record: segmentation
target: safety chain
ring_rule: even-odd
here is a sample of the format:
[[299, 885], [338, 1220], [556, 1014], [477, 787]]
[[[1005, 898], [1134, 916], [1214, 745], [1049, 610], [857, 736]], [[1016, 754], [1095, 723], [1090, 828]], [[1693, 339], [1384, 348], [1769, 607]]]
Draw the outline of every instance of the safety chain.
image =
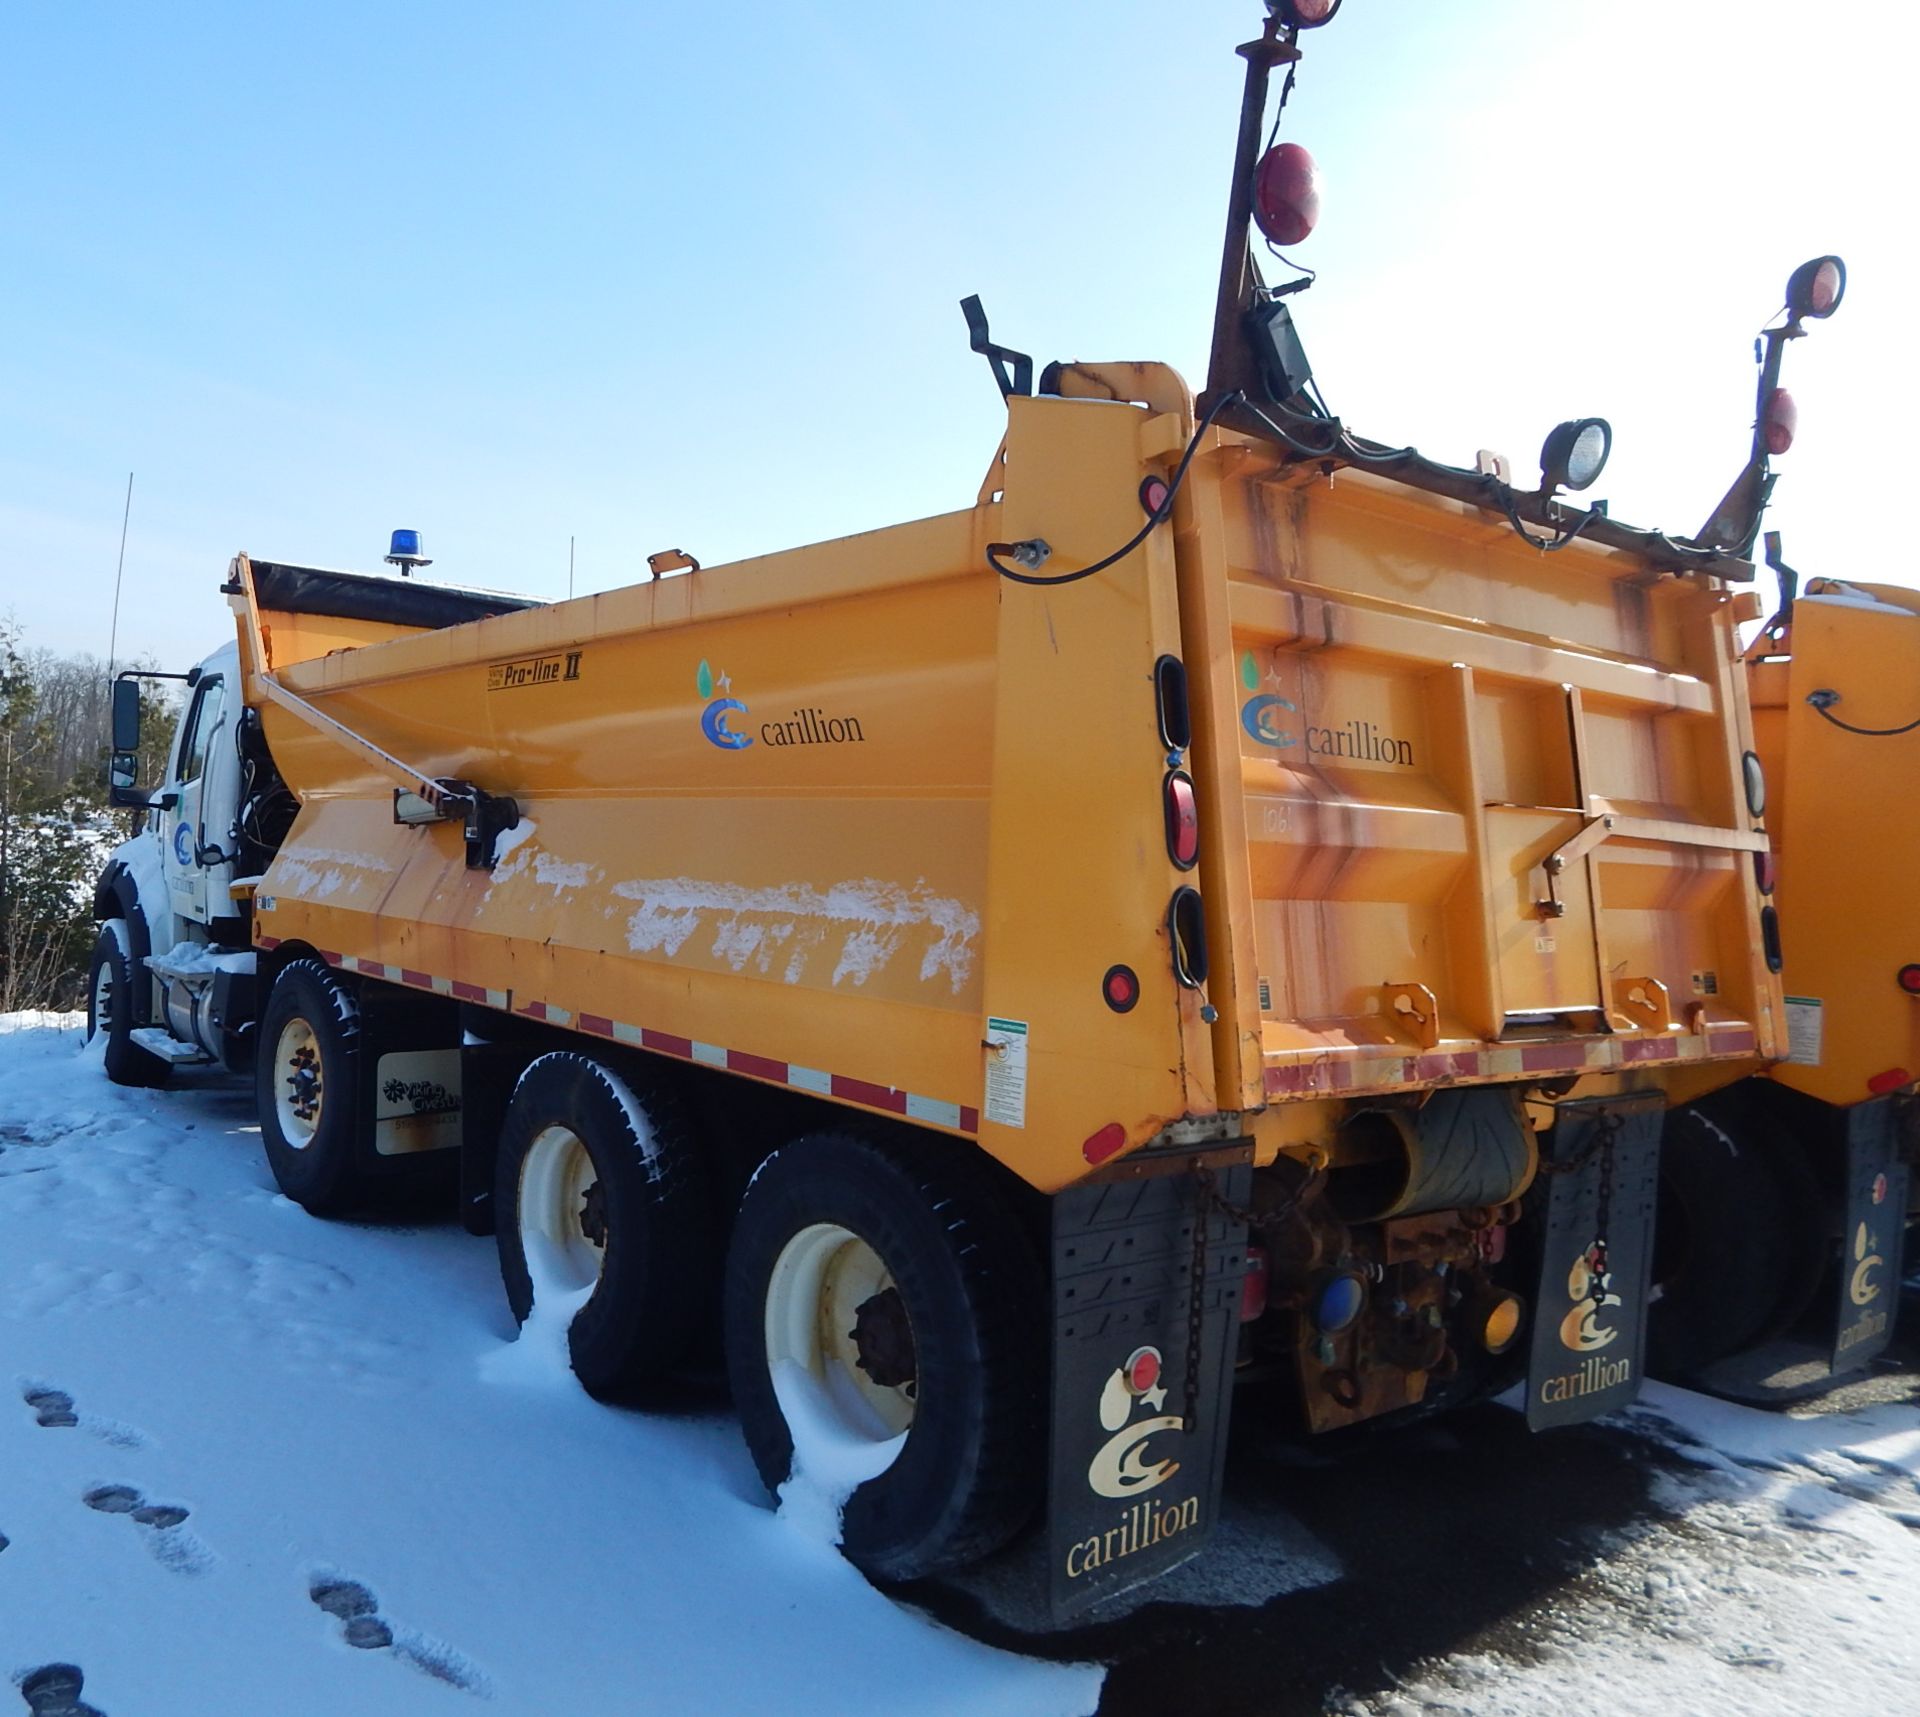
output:
[[1193, 1216], [1193, 1245], [1188, 1303], [1184, 1403], [1184, 1431], [1190, 1435], [1198, 1430], [1197, 1406], [1199, 1397], [1207, 1281], [1208, 1238], [1211, 1210], [1210, 1203], [1212, 1172], [1204, 1167], [1195, 1171], [1199, 1189]]
[[1266, 1213], [1234, 1204], [1220, 1192], [1217, 1174], [1205, 1164], [1196, 1164], [1192, 1172], [1198, 1195], [1195, 1202], [1188, 1316], [1184, 1411], [1185, 1431], [1190, 1434], [1198, 1429], [1197, 1407], [1200, 1390], [1207, 1276], [1208, 1231], [1210, 1215], [1217, 1211], [1231, 1223], [1272, 1238], [1310, 1197], [1318, 1191], [1325, 1178], [1325, 1168], [1314, 1168], [1282, 1203]]
[[1594, 1132], [1586, 1146], [1574, 1156], [1562, 1162], [1542, 1156], [1538, 1161], [1538, 1171], [1545, 1176], [1571, 1175], [1580, 1173], [1604, 1147], [1609, 1160], [1606, 1175], [1609, 1186], [1611, 1175], [1611, 1146], [1622, 1124], [1621, 1117], [1603, 1109], [1596, 1117]]

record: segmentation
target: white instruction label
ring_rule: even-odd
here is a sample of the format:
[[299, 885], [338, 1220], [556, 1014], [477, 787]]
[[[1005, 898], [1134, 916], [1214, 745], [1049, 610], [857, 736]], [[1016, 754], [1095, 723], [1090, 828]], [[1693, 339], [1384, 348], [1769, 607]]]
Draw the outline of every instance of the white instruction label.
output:
[[1822, 999], [1787, 996], [1785, 1002], [1788, 1031], [1788, 1053], [1785, 1059], [1790, 1065], [1819, 1066], [1822, 1059], [1823, 1005]]
[[1018, 1128], [1024, 1127], [1028, 1052], [1028, 1026], [1026, 1022], [989, 1018], [985, 1036], [986, 1078], [984, 1117], [987, 1121]]

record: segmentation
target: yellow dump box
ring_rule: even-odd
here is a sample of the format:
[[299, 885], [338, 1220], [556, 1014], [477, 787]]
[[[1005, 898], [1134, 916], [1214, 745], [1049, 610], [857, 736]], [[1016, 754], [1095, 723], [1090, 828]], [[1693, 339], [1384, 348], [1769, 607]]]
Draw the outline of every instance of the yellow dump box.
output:
[[[298, 814], [254, 890], [263, 1121], [283, 1184], [319, 1209], [341, 1204], [434, 1144], [464, 1145], [470, 1220], [497, 1223], [517, 1311], [549, 1292], [593, 1294], [575, 1322], [575, 1363], [592, 1387], [623, 1387], [697, 1343], [725, 1247], [735, 1385], [764, 1472], [785, 1479], [804, 1411], [767, 1378], [813, 1379], [842, 1434], [895, 1459], [849, 1503], [849, 1548], [882, 1572], [918, 1571], [977, 1553], [1017, 1527], [1051, 1471], [1061, 1603], [1097, 1595], [1205, 1528], [1231, 1375], [1281, 1375], [1317, 1429], [1490, 1387], [1531, 1343], [1535, 1419], [1588, 1417], [1636, 1389], [1653, 1160], [1669, 1072], [1772, 1053], [1776, 1023], [1741, 775], [1747, 727], [1728, 588], [1624, 542], [1532, 547], [1506, 516], [1375, 471], [1318, 464], [1197, 415], [1172, 371], [1129, 365], [1055, 368], [1043, 394], [1009, 398], [1007, 434], [970, 509], [854, 538], [455, 624], [460, 597], [418, 585], [236, 560], [231, 577], [247, 699]], [[983, 1282], [946, 1256], [930, 1285], [911, 1208], [869, 1208], [874, 1187], [934, 1187], [992, 1264]], [[617, 1148], [705, 1189], [664, 1216], [610, 1182]], [[922, 1433], [932, 1411], [959, 1416], [959, 1454]], [[1530, 1190], [1544, 1154], [1560, 1206]]]

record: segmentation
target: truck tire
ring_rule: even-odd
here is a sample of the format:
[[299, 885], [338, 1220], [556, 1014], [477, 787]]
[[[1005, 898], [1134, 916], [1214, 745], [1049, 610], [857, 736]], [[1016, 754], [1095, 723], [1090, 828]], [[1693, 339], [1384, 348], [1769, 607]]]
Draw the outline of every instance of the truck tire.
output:
[[261, 1024], [256, 1072], [257, 1107], [269, 1166], [283, 1193], [314, 1215], [328, 1217], [363, 1203], [366, 1189], [357, 1162], [358, 1067], [360, 1051], [359, 1011], [350, 989], [319, 959], [301, 957], [282, 968], [274, 983]]
[[704, 1329], [710, 1335], [721, 1258], [702, 1181], [705, 1167], [672, 1095], [661, 1089], [634, 1090], [617, 1072], [578, 1052], [554, 1052], [536, 1059], [523, 1073], [507, 1106], [496, 1167], [496, 1235], [503, 1281], [515, 1320], [525, 1323], [540, 1300], [587, 1296], [572, 1316], [567, 1335], [572, 1369], [588, 1392], [600, 1398], [635, 1398], [661, 1386]]
[[88, 981], [88, 1041], [105, 1034], [104, 1065], [109, 1080], [124, 1086], [152, 1088], [167, 1083], [172, 1065], [132, 1042], [134, 1003], [133, 967], [130, 940], [125, 919], [115, 917], [102, 921], [92, 956]]
[[1654, 1297], [1648, 1320], [1648, 1366], [1656, 1374], [1685, 1378], [1754, 1343], [1768, 1326], [1781, 1299], [1780, 1262], [1789, 1234], [1781, 1184], [1759, 1143], [1732, 1116], [1690, 1105], [1669, 1114], [1662, 1139], [1653, 1276]]
[[871, 1576], [907, 1580], [970, 1563], [1005, 1544], [1030, 1519], [1045, 1486], [1048, 1310], [1043, 1278], [1026, 1238], [962, 1145], [883, 1144], [841, 1132], [798, 1139], [763, 1162], [742, 1200], [729, 1253], [725, 1316], [729, 1375], [746, 1440], [764, 1484], [775, 1493], [800, 1471], [843, 1504], [840, 1545]]

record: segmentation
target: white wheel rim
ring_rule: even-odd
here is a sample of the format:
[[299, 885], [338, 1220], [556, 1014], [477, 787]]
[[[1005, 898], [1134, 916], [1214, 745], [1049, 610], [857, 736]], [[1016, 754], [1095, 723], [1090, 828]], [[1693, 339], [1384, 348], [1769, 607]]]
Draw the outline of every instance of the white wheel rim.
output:
[[115, 986], [111, 961], [103, 961], [95, 979], [93, 998], [93, 1023], [95, 1036], [110, 1031], [113, 1024]]
[[284, 1025], [275, 1048], [274, 1085], [276, 1118], [282, 1139], [295, 1150], [304, 1150], [317, 1135], [322, 1116], [324, 1093], [321, 1060], [317, 1038], [307, 1019], [296, 1017]]
[[[863, 1306], [893, 1292], [892, 1315], [905, 1319], [891, 1273], [876, 1250], [846, 1227], [822, 1222], [801, 1230], [787, 1242], [775, 1263], [767, 1291], [765, 1325], [768, 1366], [777, 1379], [785, 1365], [807, 1372], [817, 1386], [815, 1408], [826, 1415], [836, 1435], [851, 1443], [870, 1445], [876, 1453], [889, 1444], [897, 1445], [872, 1472], [884, 1471], [897, 1457], [917, 1411], [917, 1378], [901, 1383], [877, 1381], [861, 1363], [861, 1351], [854, 1334]], [[905, 1324], [907, 1355], [912, 1355], [912, 1326]]]
[[568, 1127], [553, 1124], [540, 1132], [531, 1144], [521, 1170], [517, 1218], [522, 1248], [537, 1301], [543, 1288], [556, 1294], [573, 1293], [597, 1283], [604, 1266], [608, 1236], [603, 1205], [596, 1196], [599, 1177], [584, 1142]]

